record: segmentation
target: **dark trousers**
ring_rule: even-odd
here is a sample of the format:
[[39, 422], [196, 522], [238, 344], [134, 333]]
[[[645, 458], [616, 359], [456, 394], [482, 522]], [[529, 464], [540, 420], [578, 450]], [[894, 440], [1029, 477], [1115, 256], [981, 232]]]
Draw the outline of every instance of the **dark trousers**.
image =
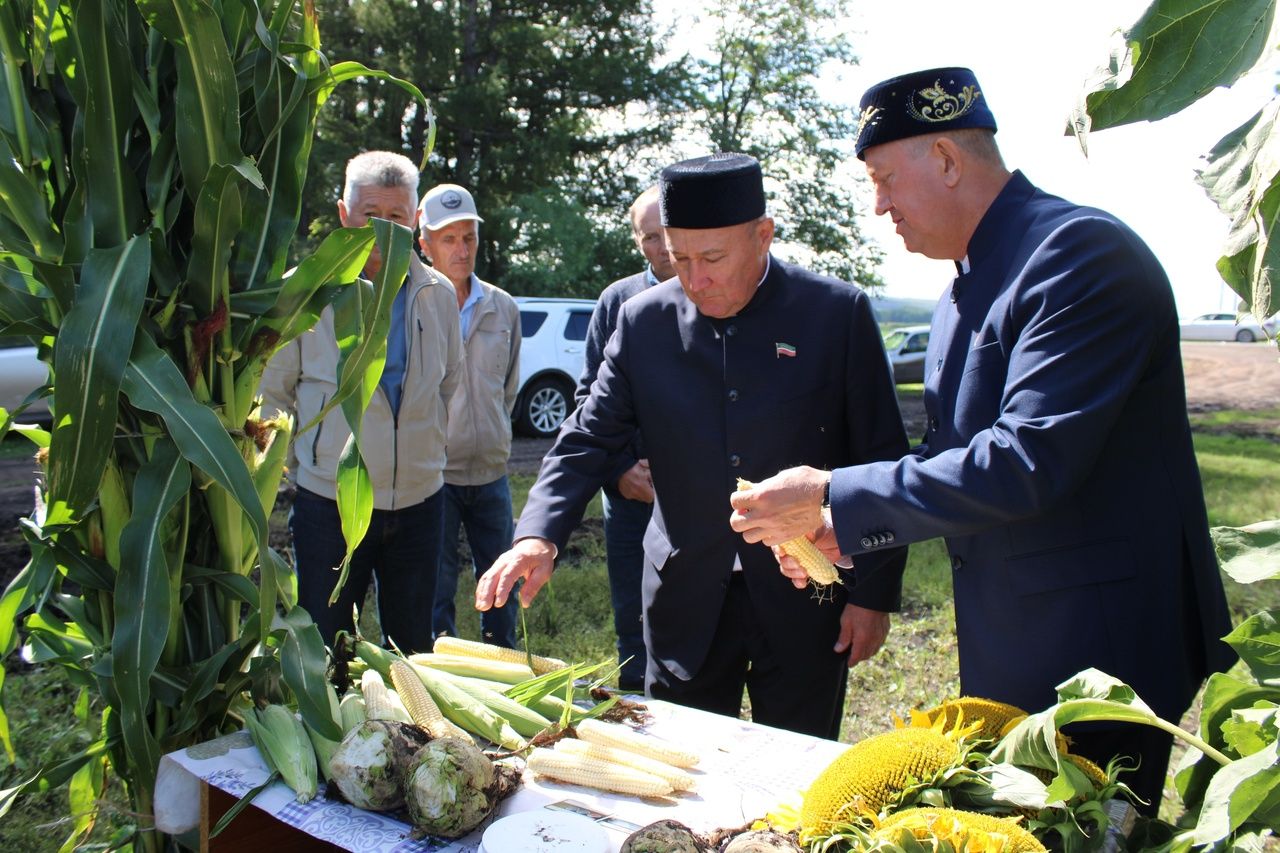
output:
[[641, 584], [644, 566], [643, 537], [652, 513], [652, 504], [625, 498], [606, 490], [602, 493], [607, 565], [620, 671], [618, 681], [619, 687], [629, 690], [643, 690], [647, 660], [643, 637]]
[[[513, 511], [508, 481], [505, 475], [498, 480], [478, 486], [444, 485], [443, 537], [434, 603], [434, 627], [436, 635], [457, 636], [455, 600], [461, 563], [459, 535], [464, 528], [472, 559], [472, 569], [477, 579], [492, 566], [496, 558], [511, 547], [514, 532]], [[504, 607], [481, 612], [482, 641], [515, 649], [518, 600], [513, 594]]]
[[752, 722], [829, 739], [838, 739], [847, 681], [847, 656], [830, 650], [836, 639], [824, 649], [815, 649], [806, 661], [780, 659], [770, 647], [755, 616], [755, 612], [741, 572], [733, 572], [708, 657], [694, 678], [684, 682], [651, 657], [649, 664], [647, 691], [651, 697], [732, 717], [738, 717], [744, 685], [748, 693]]
[[380, 623], [386, 644], [392, 641], [406, 653], [430, 650], [432, 638], [432, 608], [441, 538], [443, 497], [440, 491], [418, 504], [397, 510], [373, 510], [368, 531], [352, 557], [348, 578], [334, 607], [326, 603], [339, 576], [337, 570], [346, 549], [336, 502], [299, 487], [288, 519], [298, 577], [299, 601], [317, 625], [326, 644], [331, 645], [338, 629], [353, 630], [352, 607], [362, 605], [371, 578], [376, 582]]
[[1071, 739], [1070, 752], [1084, 756], [1104, 768], [1111, 759], [1117, 756], [1127, 757], [1123, 767], [1134, 768], [1119, 774], [1119, 780], [1129, 786], [1143, 802], [1136, 805], [1139, 812], [1149, 817], [1156, 817], [1160, 807], [1172, 746], [1172, 735], [1150, 726], [1136, 724], [1101, 727], [1098, 723], [1064, 727], [1063, 732]]

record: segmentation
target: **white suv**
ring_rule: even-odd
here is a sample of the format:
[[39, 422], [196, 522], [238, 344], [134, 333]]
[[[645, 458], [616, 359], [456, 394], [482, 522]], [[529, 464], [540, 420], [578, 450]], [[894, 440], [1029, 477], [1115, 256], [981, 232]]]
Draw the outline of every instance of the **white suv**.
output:
[[522, 339], [520, 357], [519, 392], [512, 417], [517, 432], [533, 437], [553, 437], [574, 407], [574, 391], [585, 362], [585, 341], [595, 300], [562, 298], [514, 297], [520, 310]]

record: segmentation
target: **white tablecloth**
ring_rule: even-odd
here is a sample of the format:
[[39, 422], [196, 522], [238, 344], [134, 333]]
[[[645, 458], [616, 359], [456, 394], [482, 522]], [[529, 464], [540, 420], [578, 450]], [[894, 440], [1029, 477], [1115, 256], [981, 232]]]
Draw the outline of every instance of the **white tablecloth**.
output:
[[[692, 771], [697, 781], [695, 790], [656, 800], [604, 793], [589, 788], [534, 780], [527, 771], [518, 791], [502, 803], [495, 817], [550, 807], [594, 812], [607, 832], [614, 852], [633, 829], [669, 817], [702, 832], [741, 825], [762, 815], [782, 798], [807, 784], [848, 746], [658, 701], [648, 701], [653, 720], [644, 731], [698, 751], [703, 759]], [[252, 804], [305, 833], [353, 851], [365, 853], [476, 853], [484, 826], [458, 842], [433, 839], [410, 840], [410, 826], [390, 815], [361, 810], [326, 798], [321, 794], [306, 804], [296, 804], [292, 790], [277, 782], [259, 794]], [[198, 781], [202, 780], [238, 798], [267, 779], [268, 771], [246, 732], [241, 732], [164, 756], [157, 791], [157, 812], [198, 813]]]

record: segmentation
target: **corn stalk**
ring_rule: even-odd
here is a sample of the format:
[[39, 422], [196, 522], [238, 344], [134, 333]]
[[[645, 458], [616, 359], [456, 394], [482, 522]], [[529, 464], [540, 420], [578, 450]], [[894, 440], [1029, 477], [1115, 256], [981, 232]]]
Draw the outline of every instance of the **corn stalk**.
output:
[[[0, 598], [0, 653], [11, 654], [23, 636], [31, 659], [61, 668], [69, 680], [97, 697], [101, 737], [87, 748], [0, 795], [0, 816], [19, 793], [71, 783], [82, 803], [100, 799], [104, 761], [125, 785], [141, 823], [134, 845], [151, 851], [166, 844], [147, 825], [158, 762], [162, 754], [240, 728], [253, 701], [289, 700], [318, 734], [339, 739], [325, 687], [326, 651], [308, 614], [294, 606], [296, 585], [289, 567], [268, 542], [268, 519], [280, 479], [291, 425], [257, 418], [255, 396], [265, 363], [279, 346], [308, 329], [331, 301], [386, 304], [406, 272], [412, 235], [386, 221], [336, 232], [286, 276], [318, 111], [335, 85], [357, 76], [382, 78], [423, 100], [417, 88], [353, 62], [332, 64], [322, 55], [313, 0], [4, 0], [0, 13], [0, 333], [38, 343], [52, 368], [52, 431], [22, 430], [40, 445], [45, 474], [36, 511], [23, 525], [32, 560]], [[383, 348], [367, 345], [343, 366], [353, 377], [380, 372]], [[386, 261], [376, 282], [355, 283], [375, 239]], [[348, 336], [387, 318], [349, 310]], [[14, 749], [0, 702], [0, 741], [12, 760]], [[68, 849], [92, 829], [92, 818], [77, 821]]]

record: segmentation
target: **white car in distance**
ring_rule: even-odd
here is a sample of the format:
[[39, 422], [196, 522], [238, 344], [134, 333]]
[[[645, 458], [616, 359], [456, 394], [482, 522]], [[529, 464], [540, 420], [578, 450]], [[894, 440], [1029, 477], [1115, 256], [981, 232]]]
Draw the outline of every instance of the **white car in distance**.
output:
[[1180, 338], [1184, 340], [1205, 341], [1234, 341], [1248, 343], [1264, 340], [1275, 336], [1280, 323], [1280, 315], [1274, 316], [1260, 324], [1252, 319], [1251, 315], [1246, 315], [1237, 320], [1237, 315], [1226, 312], [1204, 314], [1180, 324]]
[[[27, 399], [28, 395], [49, 381], [49, 366], [39, 358], [37, 347], [22, 341], [0, 339], [0, 406], [11, 414]], [[18, 422], [45, 421], [49, 419], [48, 398], [36, 401], [18, 416]]]
[[517, 432], [530, 437], [543, 438], [554, 437], [565, 419], [574, 409], [574, 391], [585, 362], [585, 341], [595, 300], [563, 298], [515, 297], [520, 312], [522, 337], [519, 371], [519, 390], [512, 418]]

